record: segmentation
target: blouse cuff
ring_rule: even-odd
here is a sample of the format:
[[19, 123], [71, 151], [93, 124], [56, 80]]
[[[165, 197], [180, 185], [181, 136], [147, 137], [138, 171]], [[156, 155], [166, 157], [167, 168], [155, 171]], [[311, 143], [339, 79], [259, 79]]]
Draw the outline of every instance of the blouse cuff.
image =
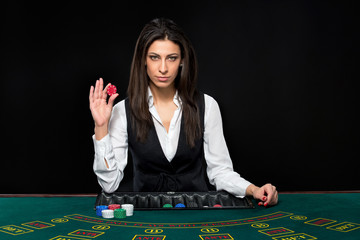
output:
[[246, 190], [251, 184], [250, 182], [244, 179], [243, 178], [243, 183], [241, 185], [239, 193], [235, 196], [238, 198], [244, 198], [246, 195]]
[[[92, 136], [93, 140], [95, 153], [94, 164], [94, 170], [97, 171], [105, 171], [109, 169], [110, 167], [111, 169], [108, 159], [111, 159], [111, 156], [108, 155], [112, 153], [112, 146], [109, 134], [108, 134], [100, 140], [96, 140], [95, 135]], [[105, 158], [109, 166], [109, 168], [106, 166]]]

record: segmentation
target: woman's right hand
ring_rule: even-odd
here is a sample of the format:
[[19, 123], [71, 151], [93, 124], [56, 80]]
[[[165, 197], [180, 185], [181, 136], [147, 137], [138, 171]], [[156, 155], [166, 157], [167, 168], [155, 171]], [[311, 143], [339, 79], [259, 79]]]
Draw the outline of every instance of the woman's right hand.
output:
[[116, 93], [111, 96], [107, 103], [107, 89], [111, 84], [109, 83], [103, 90], [103, 79], [101, 78], [96, 81], [95, 88], [91, 85], [89, 96], [90, 108], [93, 119], [95, 123], [95, 137], [98, 141], [105, 136], [108, 132], [108, 125], [111, 115], [114, 101], [118, 94]]

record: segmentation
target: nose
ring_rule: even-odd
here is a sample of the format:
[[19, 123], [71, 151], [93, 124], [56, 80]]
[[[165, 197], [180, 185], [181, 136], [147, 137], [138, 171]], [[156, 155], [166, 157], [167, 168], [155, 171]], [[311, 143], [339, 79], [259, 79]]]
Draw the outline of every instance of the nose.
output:
[[166, 61], [165, 59], [161, 61], [161, 64], [159, 68], [159, 72], [164, 75], [168, 72], [167, 63], [166, 65]]

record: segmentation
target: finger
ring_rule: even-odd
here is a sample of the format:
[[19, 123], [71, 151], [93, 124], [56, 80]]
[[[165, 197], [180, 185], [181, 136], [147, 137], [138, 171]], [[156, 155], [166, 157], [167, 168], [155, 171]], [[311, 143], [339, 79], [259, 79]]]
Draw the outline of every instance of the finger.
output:
[[98, 99], [99, 97], [98, 91], [100, 82], [98, 81], [100, 80], [96, 80], [94, 92], [94, 99]]
[[109, 85], [108, 83], [104, 89], [103, 88], [102, 94], [102, 98], [106, 100], [107, 96], [107, 91], [108, 87], [112, 84], [110, 82]]
[[117, 95], [118, 96], [120, 95], [117, 93], [113, 94], [109, 99], [108, 103], [112, 108], [115, 98], [116, 100]]
[[271, 198], [271, 201], [264, 203], [264, 206], [276, 205], [277, 201], [277, 196], [273, 195], [275, 196]]
[[267, 207], [269, 204], [271, 197], [267, 197], [266, 201], [264, 201], [262, 202], [265, 207]]
[[276, 205], [278, 202], [278, 192], [275, 190], [274, 196], [270, 204], [272, 205]]
[[255, 198], [259, 200], [264, 202], [265, 201], [267, 200], [266, 192], [264, 188], [265, 187], [261, 187], [257, 192], [255, 197], [254, 195]]
[[101, 77], [99, 80], [100, 84], [99, 82], [99, 90], [98, 88], [99, 94], [99, 98], [103, 98], [102, 94], [103, 86], [103, 80]]
[[268, 185], [266, 192], [267, 190], [267, 199], [264, 204], [264, 206], [267, 206], [268, 204], [272, 205], [273, 202], [276, 194], [276, 188], [274, 186], [270, 185], [269, 187]]
[[264, 186], [259, 188], [258, 189], [254, 194], [253, 197], [258, 200], [258, 206], [263, 206], [266, 200], [267, 200], [267, 196], [265, 195], [266, 193], [264, 190]]
[[276, 205], [278, 201], [278, 194], [276, 194], [275, 197], [274, 197], [272, 202], [271, 203], [272, 205]]
[[92, 85], [90, 88], [89, 96], [89, 100], [90, 104], [93, 102], [94, 96], [94, 88]]
[[270, 202], [271, 204], [271, 202], [273, 198], [273, 193], [271, 193], [273, 192], [269, 193], [267, 200], [264, 202], [264, 206], [267, 206]]

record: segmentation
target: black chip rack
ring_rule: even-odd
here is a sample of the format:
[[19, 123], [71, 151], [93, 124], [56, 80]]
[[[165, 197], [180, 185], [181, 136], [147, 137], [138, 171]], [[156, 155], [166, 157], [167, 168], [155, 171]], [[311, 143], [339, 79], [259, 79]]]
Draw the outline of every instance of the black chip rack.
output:
[[[220, 209], [243, 209], [254, 208], [252, 201], [248, 197], [238, 198], [227, 192], [223, 191], [211, 191], [209, 192], [115, 192], [110, 194], [103, 192], [99, 193], [96, 199], [95, 206], [115, 204], [133, 204], [135, 210], [185, 210], [197, 210]], [[166, 204], [170, 204], [173, 206], [180, 203], [184, 204], [186, 208], [162, 208]], [[217, 204], [223, 206], [220, 208], [212, 207]]]

